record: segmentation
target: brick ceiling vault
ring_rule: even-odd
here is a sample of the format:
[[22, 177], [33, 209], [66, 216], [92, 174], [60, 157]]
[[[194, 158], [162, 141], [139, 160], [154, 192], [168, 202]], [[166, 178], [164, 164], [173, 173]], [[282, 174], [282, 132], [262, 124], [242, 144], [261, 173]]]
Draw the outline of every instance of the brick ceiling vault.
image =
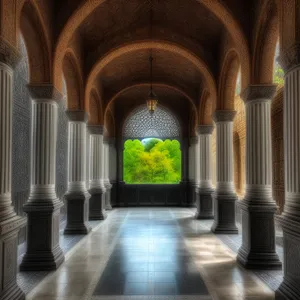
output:
[[[187, 114], [194, 113], [196, 122], [200, 121], [201, 109], [210, 111], [200, 103], [204, 90], [208, 92], [210, 106], [216, 107], [218, 84], [223, 57], [227, 49], [236, 48], [242, 70], [242, 87], [248, 86], [250, 75], [249, 42], [255, 13], [249, 15], [249, 9], [257, 4], [256, 0], [243, 1], [233, 0], [129, 0], [95, 0], [91, 1], [79, 0], [66, 1], [46, 0], [41, 3], [37, 0], [33, 0], [34, 6], [50, 41], [50, 49], [52, 43], [53, 55], [50, 59], [52, 67], [50, 79], [58, 90], [62, 92], [62, 83], [64, 76], [69, 90], [80, 87], [80, 95], [68, 100], [69, 108], [80, 108], [90, 112], [91, 107], [99, 107], [98, 114], [91, 116], [92, 122], [104, 123], [107, 110], [116, 117], [116, 111], [126, 110], [134, 104], [138, 105], [145, 102], [150, 81], [149, 58], [151, 51], [153, 55], [153, 81], [162, 96], [162, 101], [179, 116], [184, 108]], [[150, 14], [151, 10], [153, 14], [152, 34], [150, 34]], [[56, 19], [47, 17], [47, 12], [52, 11]], [[65, 58], [68, 53], [72, 53], [72, 61]], [[124, 96], [129, 87], [131, 97]], [[73, 70], [68, 70], [69, 66], [73, 66]], [[143, 95], [140, 90], [147, 91]], [[99, 103], [95, 104], [96, 98]]]

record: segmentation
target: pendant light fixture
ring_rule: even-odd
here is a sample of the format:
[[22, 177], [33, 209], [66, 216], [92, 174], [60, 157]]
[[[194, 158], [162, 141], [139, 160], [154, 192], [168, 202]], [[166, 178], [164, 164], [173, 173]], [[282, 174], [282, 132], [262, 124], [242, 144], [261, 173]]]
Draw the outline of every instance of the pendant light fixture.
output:
[[[151, 114], [153, 114], [156, 108], [158, 103], [158, 99], [157, 96], [153, 90], [153, 60], [152, 49], [151, 47], [149, 60], [150, 66], [150, 89], [147, 100], [147, 106], [150, 113]], [[153, 13], [152, 0], [150, 0], [150, 37], [152, 43], [153, 25]]]

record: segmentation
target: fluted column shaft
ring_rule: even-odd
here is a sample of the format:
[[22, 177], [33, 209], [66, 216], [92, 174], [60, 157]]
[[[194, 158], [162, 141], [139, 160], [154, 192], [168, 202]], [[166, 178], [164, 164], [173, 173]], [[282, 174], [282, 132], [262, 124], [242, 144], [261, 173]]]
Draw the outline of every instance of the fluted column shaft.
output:
[[217, 184], [216, 189], [220, 192], [234, 192], [233, 173], [233, 121], [220, 121], [222, 122], [217, 122], [216, 126], [217, 134], [216, 140], [217, 146], [217, 155], [216, 159], [217, 165]]
[[272, 198], [272, 154], [271, 131], [271, 101], [276, 91], [276, 86], [272, 85], [251, 85], [243, 92], [242, 96], [246, 106], [246, 192], [244, 200], [239, 203], [242, 213], [242, 233], [243, 235], [242, 244], [238, 254], [238, 261], [245, 266], [249, 268], [269, 268], [281, 268], [281, 263], [276, 253], [275, 244], [275, 232], [274, 215], [276, 211], [276, 205]]
[[15, 215], [14, 209], [13, 209], [11, 197], [11, 183], [12, 169], [11, 165], [12, 159], [12, 91], [13, 69], [6, 64], [0, 62], [0, 81], [1, 85], [0, 94], [0, 139], [1, 143], [0, 152], [0, 166], [1, 170], [0, 177], [0, 220], [8, 218]]
[[285, 192], [285, 201], [284, 210], [280, 218], [280, 220], [283, 230], [283, 237], [285, 254], [283, 263], [284, 267], [284, 279], [280, 287], [276, 292], [276, 300], [295, 299], [300, 299], [300, 271], [299, 267], [300, 263], [300, 182], [300, 101], [300, 91], [299, 87], [300, 81], [300, 50], [299, 43], [286, 51], [281, 57], [281, 64], [285, 71], [284, 104], [284, 138]]
[[28, 202], [24, 206], [24, 210], [27, 214], [28, 218], [27, 243], [27, 251], [23, 258], [20, 270], [50, 270], [55, 269], [64, 261], [64, 256], [59, 244], [60, 209], [63, 204], [58, 198], [55, 191], [56, 176], [56, 153], [57, 131], [58, 108], [57, 101], [61, 101], [62, 96], [50, 85], [44, 85], [40, 86], [29, 86], [29, 90], [32, 98], [31, 155], [31, 182], [30, 193]]
[[57, 104], [54, 100], [42, 99], [33, 99], [32, 104], [32, 124], [31, 133], [32, 137], [31, 174], [31, 185], [29, 201], [42, 200], [48, 201], [57, 200], [55, 189], [55, 181], [56, 153], [57, 131], [58, 108]]
[[68, 153], [69, 151], [68, 160], [69, 169], [68, 176], [68, 190], [76, 192], [77, 191], [81, 191], [86, 192], [86, 186], [85, 182], [86, 178], [86, 171], [85, 167], [86, 161], [85, 157], [86, 153], [86, 149], [85, 145], [86, 141], [86, 126], [85, 122], [77, 122], [69, 121], [69, 146]]
[[68, 142], [68, 190], [65, 196], [67, 207], [67, 223], [63, 234], [85, 234], [89, 233], [90, 229], [88, 222], [88, 217], [89, 207], [88, 209], [90, 195], [87, 191], [86, 184], [86, 129], [87, 114], [83, 111], [66, 111], [69, 120], [68, 127], [69, 125]]
[[199, 183], [197, 201], [197, 211], [195, 217], [198, 219], [209, 219], [213, 218], [213, 209], [212, 192], [213, 192], [211, 175], [212, 167], [212, 133], [215, 128], [211, 125], [202, 125], [198, 127], [199, 141], [199, 154], [198, 158], [200, 170], [199, 171]]
[[103, 178], [103, 126], [94, 126], [90, 125], [88, 127], [90, 134], [90, 182], [89, 191], [91, 195], [90, 201], [89, 212], [89, 220], [101, 220], [105, 219], [107, 215], [105, 211], [105, 188]]
[[12, 123], [13, 83], [13, 69], [19, 59], [19, 54], [12, 48], [0, 37], [0, 250], [2, 254], [0, 259], [1, 294], [0, 299], [9, 299], [22, 300], [26, 298], [24, 293], [17, 284], [17, 273], [18, 241], [18, 234], [20, 229], [26, 225], [26, 218], [17, 216], [12, 205], [11, 194], [12, 158]]
[[216, 138], [217, 154], [216, 160], [217, 164], [217, 180], [216, 189], [213, 195], [215, 211], [214, 219], [214, 223], [212, 227], [212, 231], [218, 233], [237, 233], [237, 230], [235, 218], [235, 203], [237, 198], [234, 191], [233, 174], [233, 122], [236, 112], [229, 110], [221, 110], [214, 113], [214, 120], [216, 124], [217, 136]]

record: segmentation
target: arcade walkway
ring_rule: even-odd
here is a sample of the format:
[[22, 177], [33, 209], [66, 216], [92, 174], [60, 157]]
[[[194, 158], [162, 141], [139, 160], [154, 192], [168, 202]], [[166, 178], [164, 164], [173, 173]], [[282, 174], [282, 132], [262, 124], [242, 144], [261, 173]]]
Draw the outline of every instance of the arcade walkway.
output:
[[238, 267], [235, 262], [235, 254], [196, 220], [192, 218], [193, 210], [184, 208], [133, 208], [129, 209], [116, 209], [110, 213], [108, 219], [95, 229], [91, 234], [84, 238], [68, 253], [65, 263], [55, 272], [49, 275], [35, 288], [27, 295], [27, 299], [42, 300], [66, 299], [71, 300], [116, 300], [121, 299], [140, 300], [153, 299], [169, 300], [174, 299], [197, 300], [212, 299], [233, 300], [242, 299], [261, 300], [274, 298], [274, 293], [251, 272]]

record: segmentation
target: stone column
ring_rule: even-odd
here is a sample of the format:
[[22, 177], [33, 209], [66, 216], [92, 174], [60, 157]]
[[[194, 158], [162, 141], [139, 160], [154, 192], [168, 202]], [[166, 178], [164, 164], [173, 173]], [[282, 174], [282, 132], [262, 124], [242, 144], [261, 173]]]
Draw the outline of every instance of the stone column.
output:
[[28, 202], [24, 206], [24, 210], [27, 214], [28, 218], [27, 239], [27, 250], [20, 267], [21, 271], [50, 270], [57, 269], [60, 264], [64, 261], [64, 256], [59, 244], [60, 208], [64, 205], [58, 198], [55, 191], [56, 146], [57, 138], [57, 128], [58, 108], [57, 101], [61, 101], [61, 95], [50, 85], [34, 86], [30, 84], [29, 89], [32, 98], [31, 159], [31, 182], [30, 193]]
[[284, 52], [280, 58], [281, 64], [285, 71], [284, 104], [284, 142], [285, 164], [285, 203], [284, 210], [280, 218], [281, 223], [283, 230], [284, 252], [284, 279], [280, 287], [276, 292], [276, 299], [300, 299], [300, 207], [300, 129], [300, 91], [299, 87], [300, 77], [300, 48], [298, 44]]
[[199, 140], [197, 136], [193, 137], [192, 136], [190, 140], [189, 155], [189, 181], [190, 189], [189, 187], [190, 192], [189, 203], [190, 206], [194, 206], [197, 201], [198, 191], [198, 180], [197, 176], [199, 176], [199, 169], [197, 156], [198, 150], [198, 142]]
[[214, 120], [216, 124], [217, 135], [216, 139], [217, 155], [217, 182], [216, 189], [212, 196], [214, 201], [215, 214], [214, 217], [214, 222], [211, 230], [216, 233], [224, 233], [228, 234], [238, 233], [235, 216], [235, 209], [237, 197], [234, 190], [233, 175], [233, 122], [236, 112], [229, 110], [221, 110], [214, 113]]
[[0, 250], [1, 254], [0, 263], [1, 291], [1, 299], [12, 299], [21, 300], [25, 299], [25, 295], [17, 284], [17, 268], [18, 246], [18, 233], [20, 229], [26, 225], [26, 218], [17, 216], [12, 205], [11, 195], [12, 157], [12, 101], [13, 91], [12, 87], [13, 81], [13, 69], [19, 60], [19, 56], [18, 52], [7, 44], [4, 40], [0, 38], [0, 83], [1, 87], [0, 92]]
[[103, 149], [104, 151], [104, 184], [106, 192], [105, 195], [105, 209], [108, 210], [112, 210], [111, 201], [111, 190], [112, 186], [110, 182], [109, 175], [109, 145], [110, 141], [108, 137], [104, 139]]
[[200, 169], [198, 194], [197, 199], [197, 211], [195, 215], [196, 219], [214, 219], [213, 205], [212, 194], [213, 190], [212, 183], [212, 133], [214, 129], [214, 125], [202, 125], [198, 127], [199, 141], [199, 163]]
[[272, 154], [271, 131], [271, 101], [276, 91], [276, 85], [252, 85], [245, 90], [242, 95], [246, 108], [246, 192], [244, 200], [240, 204], [242, 211], [242, 235], [243, 233], [242, 245], [239, 250], [237, 260], [246, 267], [251, 268], [281, 268], [281, 263], [276, 252], [275, 243], [275, 232], [274, 217], [277, 207], [272, 197]]
[[91, 194], [89, 209], [89, 220], [104, 220], [107, 216], [105, 209], [105, 187], [102, 178], [102, 174], [103, 164], [102, 160], [103, 146], [103, 126], [97, 125], [89, 125], [88, 129], [90, 133], [90, 179], [89, 193]]
[[88, 192], [86, 186], [86, 128], [87, 114], [83, 111], [66, 111], [69, 120], [68, 147], [68, 190], [64, 197], [66, 202], [67, 210], [67, 223], [63, 234], [85, 234], [89, 233], [91, 229], [88, 223], [89, 203], [90, 194]]

